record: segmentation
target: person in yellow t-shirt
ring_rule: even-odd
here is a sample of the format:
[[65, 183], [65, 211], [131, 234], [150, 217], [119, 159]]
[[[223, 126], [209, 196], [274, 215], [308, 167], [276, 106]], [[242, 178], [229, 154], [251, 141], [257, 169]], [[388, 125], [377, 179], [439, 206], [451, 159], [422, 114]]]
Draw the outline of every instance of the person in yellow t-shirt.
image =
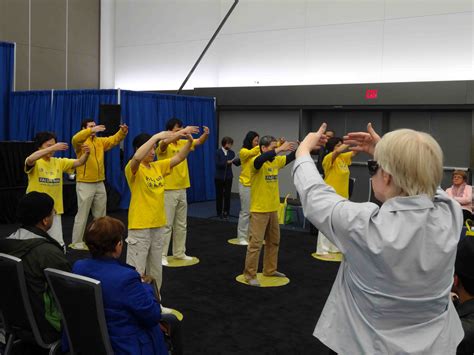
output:
[[[144, 275], [146, 273], [156, 279], [158, 289], [161, 289], [162, 279], [162, 250], [164, 243], [164, 233], [167, 222], [167, 217], [164, 210], [165, 200], [165, 177], [170, 175], [174, 166], [174, 168], [185, 159], [191, 148], [193, 139], [191, 134], [198, 132], [198, 128], [190, 126], [179, 132], [164, 131], [151, 136], [145, 133], [140, 134], [134, 138], [133, 143], [135, 154], [125, 167], [125, 174], [131, 193], [131, 197], [128, 216], [128, 236], [126, 240], [128, 244], [126, 262], [136, 268], [138, 272]], [[178, 153], [171, 158], [155, 161], [156, 144], [159, 140], [184, 136], [186, 136], [186, 143]]]
[[88, 145], [91, 153], [91, 157], [83, 167], [77, 169], [76, 180], [76, 189], [78, 204], [78, 211], [75, 217], [72, 235], [72, 243], [70, 247], [81, 250], [85, 249], [85, 245], [82, 240], [90, 211], [95, 219], [106, 215], [107, 197], [104, 183], [105, 177], [105, 170], [104, 153], [116, 146], [125, 138], [128, 132], [128, 126], [125, 124], [121, 124], [119, 130], [113, 136], [107, 137], [97, 137], [96, 134], [106, 130], [105, 125], [96, 125], [95, 121], [90, 118], [85, 118], [81, 124], [81, 130], [72, 137], [72, 144], [77, 156], [80, 158], [82, 153], [80, 147], [84, 144]]
[[[190, 182], [187, 159], [177, 165], [169, 175], [165, 177], [165, 208], [168, 221], [164, 231], [165, 237], [165, 243], [163, 249], [163, 256], [162, 261], [164, 266], [168, 264], [167, 259], [171, 237], [173, 238], [173, 249], [172, 254], [175, 259], [186, 260], [190, 260], [193, 258], [186, 255], [187, 212], [187, 200], [186, 189], [190, 187]], [[180, 139], [176, 136], [173, 138], [165, 139], [160, 142], [157, 152], [159, 160], [172, 158], [187, 144], [187, 140]], [[183, 129], [183, 125], [182, 121], [176, 118], [171, 118], [166, 125], [166, 130], [170, 132], [178, 132]], [[203, 127], [204, 132], [198, 139], [194, 139], [190, 149], [193, 150], [197, 146], [201, 145], [207, 140], [209, 133], [208, 127]]]
[[[245, 262], [245, 266], [243, 274], [249, 285], [254, 286], [260, 286], [257, 275], [260, 252], [263, 244], [263, 240], [265, 240], [264, 260], [263, 271], [264, 276], [285, 277], [285, 275], [277, 270], [279, 244], [280, 238], [280, 231], [278, 219], [278, 210], [280, 202], [280, 198], [278, 182], [278, 174], [280, 169], [287, 165], [295, 159], [295, 151], [297, 144], [292, 142], [283, 142], [278, 148], [276, 138], [269, 136], [263, 136], [260, 140], [259, 145], [262, 155], [252, 158], [250, 166], [250, 178], [251, 182], [250, 205], [249, 242]], [[285, 156], [277, 156], [278, 153], [291, 151], [291, 153]]]
[[244, 138], [242, 147], [239, 152], [239, 158], [241, 166], [241, 172], [239, 178], [239, 192], [241, 208], [240, 209], [237, 230], [237, 236], [239, 244], [244, 245], [248, 245], [248, 234], [250, 211], [250, 175], [252, 158], [254, 158], [260, 154], [259, 139], [259, 134], [253, 131], [249, 131]]
[[[358, 153], [354, 151], [347, 151], [348, 145], [343, 144], [342, 138], [338, 137], [331, 137], [326, 144], [327, 153], [324, 158], [322, 164], [324, 171], [324, 179], [327, 184], [333, 187], [337, 194], [347, 199], [349, 198], [349, 180], [350, 174], [349, 167], [352, 163], [352, 158]], [[316, 255], [317, 254], [327, 259], [335, 257], [335, 253], [339, 252], [338, 248], [334, 245], [319, 230]]]
[[67, 172], [71, 172], [77, 167], [84, 165], [89, 156], [89, 148], [85, 145], [82, 146], [83, 153], [79, 159], [55, 158], [53, 156], [56, 151], [64, 151], [68, 149], [67, 143], [57, 142], [56, 135], [52, 132], [38, 132], [34, 139], [34, 145], [37, 150], [26, 158], [24, 170], [28, 177], [28, 185], [26, 193], [33, 191], [42, 192], [46, 193], [53, 198], [56, 213], [54, 217], [52, 226], [47, 233], [62, 245], [60, 246], [64, 246], [61, 217], [64, 211], [63, 206], [63, 198], [62, 194], [63, 190], [63, 173]]

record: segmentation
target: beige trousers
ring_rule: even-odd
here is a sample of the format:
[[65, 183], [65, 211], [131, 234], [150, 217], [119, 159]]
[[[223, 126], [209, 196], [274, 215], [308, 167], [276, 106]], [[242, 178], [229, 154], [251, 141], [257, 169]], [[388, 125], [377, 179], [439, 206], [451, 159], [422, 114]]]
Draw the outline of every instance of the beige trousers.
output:
[[54, 216], [52, 225], [48, 232], [49, 235], [58, 242], [59, 242], [61, 246], [64, 246], [63, 234], [62, 229], [62, 224], [61, 215], [57, 215], [55, 214]]
[[164, 228], [152, 228], [148, 229], [129, 229], [126, 241], [128, 245], [127, 250], [126, 262], [135, 267], [140, 274], [146, 274], [155, 278], [158, 289], [160, 290], [162, 285], [162, 253], [164, 238]]
[[83, 241], [83, 237], [90, 211], [92, 210], [92, 214], [95, 219], [106, 215], [107, 196], [103, 181], [94, 183], [77, 182], [76, 187], [78, 207], [77, 213], [75, 217], [72, 235], [72, 243], [78, 243]]
[[186, 189], [180, 189], [178, 190], [165, 190], [165, 209], [167, 221], [167, 224], [164, 228], [164, 236], [163, 257], [167, 257], [169, 250], [169, 246], [172, 235], [173, 241], [172, 252], [174, 257], [179, 258], [184, 258], [186, 250], [187, 216], [187, 202]]
[[245, 268], [243, 273], [246, 280], [248, 280], [256, 278], [258, 268], [260, 252], [263, 244], [263, 240], [265, 240], [265, 245], [263, 263], [263, 275], [270, 275], [277, 271], [279, 245], [280, 239], [280, 230], [278, 220], [278, 214], [276, 211], [263, 213], [251, 212], [250, 214], [249, 233], [249, 243], [247, 249], [245, 264]]
[[325, 236], [321, 231], [318, 232], [317, 243], [317, 248], [316, 253], [320, 255], [326, 255], [329, 253], [336, 253], [340, 252], [338, 248], [331, 242]]

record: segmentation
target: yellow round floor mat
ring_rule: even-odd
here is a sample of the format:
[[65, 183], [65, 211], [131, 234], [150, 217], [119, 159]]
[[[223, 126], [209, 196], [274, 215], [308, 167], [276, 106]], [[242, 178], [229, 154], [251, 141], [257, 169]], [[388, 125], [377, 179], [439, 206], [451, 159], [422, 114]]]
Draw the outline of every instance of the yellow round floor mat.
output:
[[168, 264], [163, 266], [170, 267], [185, 267], [194, 265], [199, 263], [201, 261], [196, 257], [192, 257], [192, 260], [186, 260], [176, 259], [172, 256], [167, 256]]
[[[289, 283], [290, 279], [286, 277], [269, 277], [265, 276], [261, 273], [257, 273], [257, 279], [260, 283], [260, 287], [278, 287], [283, 286]], [[247, 282], [243, 274], [236, 276], [236, 281], [243, 284], [248, 285], [250, 286]]]
[[339, 262], [341, 262], [343, 257], [343, 254], [341, 253], [331, 253], [326, 255], [322, 255], [318, 254], [316, 252], [311, 254], [313, 258], [324, 261]]
[[[246, 248], [247, 244], [240, 244], [239, 242], [239, 238], [233, 238], [226, 241], [230, 244], [237, 245], [245, 246]], [[263, 241], [263, 245], [265, 245], [265, 241]]]
[[182, 313], [175, 309], [170, 308], [171, 310], [171, 314], [175, 315], [178, 320], [181, 321], [182, 321], [184, 317]]

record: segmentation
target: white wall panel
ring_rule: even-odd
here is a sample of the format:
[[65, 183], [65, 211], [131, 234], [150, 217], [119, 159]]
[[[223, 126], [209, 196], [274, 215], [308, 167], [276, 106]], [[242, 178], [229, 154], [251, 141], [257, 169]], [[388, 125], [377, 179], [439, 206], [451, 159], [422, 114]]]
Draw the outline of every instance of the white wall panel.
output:
[[306, 21], [306, 26], [309, 27], [336, 24], [372, 21], [379, 21], [384, 19], [384, 0], [360, 0], [356, 1], [350, 0], [307, 0]]
[[472, 0], [385, 0], [386, 2], [385, 18], [387, 19], [434, 15], [473, 11], [472, 6]]
[[218, 70], [219, 80], [219, 86], [243, 86], [266, 85], [288, 85], [301, 80], [304, 74], [303, 70], [304, 58], [304, 29], [295, 30], [269, 31], [221, 36], [216, 47], [219, 54], [219, 66]]
[[307, 30], [306, 37], [305, 60], [306, 60], [304, 73], [305, 77], [305, 83], [309, 84], [314, 82], [329, 83], [362, 82], [379, 82], [382, 62], [383, 30], [383, 21], [379, 22], [368, 22], [309, 28]]
[[472, 13], [466, 13], [394, 20], [385, 21], [385, 28], [382, 76], [383, 81], [413, 81], [446, 80], [468, 80], [474, 78], [472, 71]]

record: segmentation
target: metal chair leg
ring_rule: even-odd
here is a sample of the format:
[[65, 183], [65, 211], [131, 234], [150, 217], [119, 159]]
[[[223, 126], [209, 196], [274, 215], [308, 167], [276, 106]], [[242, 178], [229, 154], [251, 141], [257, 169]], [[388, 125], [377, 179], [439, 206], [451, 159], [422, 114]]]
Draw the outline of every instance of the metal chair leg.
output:
[[14, 334], [10, 334], [6, 343], [6, 346], [4, 351], [4, 355], [10, 355], [11, 353], [14, 342], [14, 338], [15, 338]]

